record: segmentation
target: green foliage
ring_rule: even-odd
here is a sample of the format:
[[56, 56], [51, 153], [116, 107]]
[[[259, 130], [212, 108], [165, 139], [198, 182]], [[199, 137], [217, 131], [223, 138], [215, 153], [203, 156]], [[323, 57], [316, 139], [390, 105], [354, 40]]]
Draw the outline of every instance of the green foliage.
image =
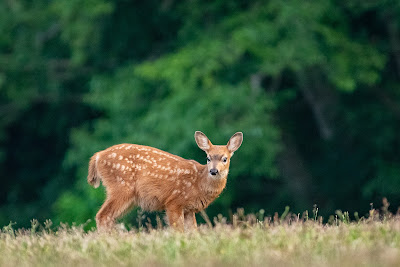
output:
[[90, 59], [93, 59], [99, 51], [98, 47], [101, 41], [103, 25], [107, 15], [109, 15], [113, 10], [113, 3], [102, 0], [91, 0], [83, 2], [75, 0], [72, 1], [66, 0], [55, 1], [51, 9], [58, 14], [59, 22], [65, 30], [62, 31], [61, 38], [71, 46], [71, 63], [73, 64], [82, 65]]
[[93, 190], [86, 182], [88, 159], [96, 152], [114, 144], [126, 142], [149, 145], [204, 163], [204, 153], [196, 147], [193, 137], [195, 129], [205, 132], [215, 144], [224, 144], [235, 131], [244, 131], [244, 143], [233, 159], [227, 189], [209, 210], [212, 215], [242, 206], [254, 210], [264, 208], [268, 214], [289, 205], [296, 210], [302, 210], [316, 203], [329, 214], [338, 209], [368, 211], [364, 205], [387, 196], [396, 205], [400, 205], [398, 181], [399, 164], [400, 70], [400, 4], [394, 1], [318, 1], [308, 2], [296, 0], [284, 1], [155, 1], [95, 0], [85, 1], [67, 0], [53, 1], [0, 1], [0, 158], [0, 171], [5, 178], [0, 189], [0, 224], [6, 224], [11, 220], [27, 225], [32, 217], [43, 219], [51, 216], [55, 221], [84, 222], [93, 217], [104, 199], [104, 189]]

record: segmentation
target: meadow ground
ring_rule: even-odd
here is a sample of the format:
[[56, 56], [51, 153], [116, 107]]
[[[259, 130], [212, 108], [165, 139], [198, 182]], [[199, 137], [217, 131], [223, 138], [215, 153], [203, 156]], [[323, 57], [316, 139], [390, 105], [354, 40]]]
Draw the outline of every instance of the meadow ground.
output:
[[232, 223], [226, 223], [225, 218], [215, 218], [213, 226], [201, 225], [197, 231], [186, 233], [179, 233], [164, 227], [150, 229], [116, 230], [110, 233], [98, 233], [94, 230], [85, 232], [82, 227], [61, 226], [54, 231], [48, 222], [40, 228], [34, 220], [32, 229], [14, 229], [10, 226], [4, 227], [0, 235], [0, 266], [168, 266], [400, 266], [400, 215], [379, 216], [372, 211], [370, 217], [349, 223], [347, 214], [338, 215], [326, 224], [317, 219], [302, 218], [289, 214], [273, 218], [259, 218], [259, 214], [242, 215], [234, 214]]

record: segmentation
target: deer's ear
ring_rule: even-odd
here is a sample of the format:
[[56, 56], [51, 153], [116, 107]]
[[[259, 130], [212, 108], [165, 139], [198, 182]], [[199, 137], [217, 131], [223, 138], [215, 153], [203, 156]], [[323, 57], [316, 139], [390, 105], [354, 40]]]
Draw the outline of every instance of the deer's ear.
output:
[[228, 151], [232, 153], [236, 151], [241, 145], [243, 140], [243, 133], [241, 132], [236, 132], [230, 139], [228, 142], [227, 147]]
[[212, 144], [205, 134], [200, 131], [196, 131], [195, 134], [195, 139], [198, 146], [198, 147], [204, 151], [208, 151], [211, 148]]

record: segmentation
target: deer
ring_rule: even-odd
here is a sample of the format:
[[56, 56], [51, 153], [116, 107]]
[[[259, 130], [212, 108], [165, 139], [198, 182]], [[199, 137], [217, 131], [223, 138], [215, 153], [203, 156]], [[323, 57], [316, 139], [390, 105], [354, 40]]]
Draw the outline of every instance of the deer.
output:
[[106, 199], [95, 217], [98, 231], [110, 230], [115, 227], [116, 220], [138, 205], [143, 211], [165, 211], [167, 222], [172, 228], [182, 232], [188, 230], [198, 229], [195, 214], [207, 208], [221, 193], [226, 186], [231, 158], [236, 150], [241, 146], [243, 139], [243, 132], [237, 132], [231, 137], [226, 145], [213, 145], [204, 133], [196, 131], [194, 136], [198, 147], [207, 154], [207, 163], [203, 165], [194, 160], [186, 159], [159, 149], [147, 146], [127, 143], [112, 146], [96, 153], [90, 158], [87, 179], [89, 184], [98, 189], [101, 181], [106, 191]]

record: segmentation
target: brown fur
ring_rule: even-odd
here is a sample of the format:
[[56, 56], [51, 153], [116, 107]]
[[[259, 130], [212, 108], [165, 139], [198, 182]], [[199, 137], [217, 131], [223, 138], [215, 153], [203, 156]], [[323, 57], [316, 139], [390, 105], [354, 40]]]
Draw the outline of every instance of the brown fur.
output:
[[[112, 227], [116, 219], [126, 213], [133, 206], [140, 206], [143, 210], [154, 211], [166, 210], [169, 224], [180, 230], [197, 228], [195, 213], [205, 209], [222, 191], [225, 187], [229, 168], [230, 159], [234, 152], [242, 143], [242, 133], [236, 133], [230, 140], [226, 146], [214, 146], [202, 132], [196, 132], [195, 136], [197, 144], [206, 152], [210, 160], [207, 165], [203, 165], [193, 160], [187, 160], [175, 155], [151, 147], [131, 144], [119, 144], [94, 154], [89, 162], [88, 183], [95, 187], [99, 186], [101, 180], [106, 189], [107, 198], [96, 216], [96, 222], [99, 229], [108, 229]], [[210, 169], [218, 169], [218, 175], [210, 175]]]

